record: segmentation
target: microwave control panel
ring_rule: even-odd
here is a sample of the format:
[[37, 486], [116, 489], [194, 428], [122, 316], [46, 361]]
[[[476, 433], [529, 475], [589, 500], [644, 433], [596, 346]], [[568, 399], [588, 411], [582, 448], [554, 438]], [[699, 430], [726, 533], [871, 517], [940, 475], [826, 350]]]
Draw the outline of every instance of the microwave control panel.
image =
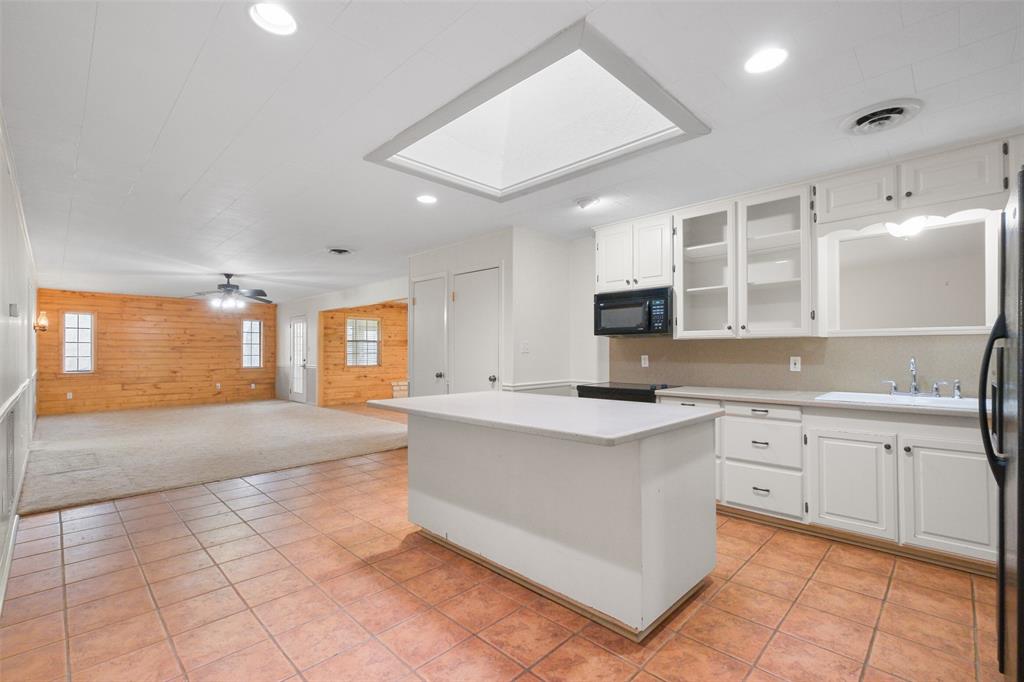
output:
[[655, 298], [650, 300], [650, 332], [655, 333], [669, 331], [669, 319], [668, 304], [666, 299], [662, 298]]

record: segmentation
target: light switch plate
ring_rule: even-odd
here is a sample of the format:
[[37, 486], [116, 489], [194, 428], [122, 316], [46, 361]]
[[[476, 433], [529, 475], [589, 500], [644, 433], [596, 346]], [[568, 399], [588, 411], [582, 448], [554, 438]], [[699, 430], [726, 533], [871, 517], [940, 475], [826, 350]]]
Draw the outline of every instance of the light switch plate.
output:
[[15, 318], [19, 316], [19, 311], [17, 303], [9, 303], [9, 317]]
[[791, 372], [801, 372], [801, 356], [791, 356], [789, 360], [789, 368]]
[[73, 393], [71, 392], [67, 392], [66, 394], [66, 398], [67, 400], [71, 400], [73, 397]]
[[253, 391], [256, 387], [256, 385], [255, 383], [251, 383], [253, 384], [250, 384], [250, 387]]
[[641, 355], [640, 357], [641, 367], [645, 368], [649, 367], [649, 356], [647, 355]]
[[520, 354], [529, 354], [530, 352], [529, 345], [529, 341], [521, 341], [520, 346]]

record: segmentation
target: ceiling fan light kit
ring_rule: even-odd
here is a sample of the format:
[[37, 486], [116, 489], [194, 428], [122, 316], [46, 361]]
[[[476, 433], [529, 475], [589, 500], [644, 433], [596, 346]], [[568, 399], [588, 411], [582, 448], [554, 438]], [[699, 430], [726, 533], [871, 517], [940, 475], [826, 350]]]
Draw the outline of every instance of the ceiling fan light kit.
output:
[[266, 290], [258, 289], [241, 289], [237, 284], [232, 284], [231, 279], [236, 275], [229, 273], [223, 273], [226, 282], [218, 285], [216, 290], [200, 292], [195, 292], [194, 296], [212, 296], [210, 303], [211, 307], [221, 310], [240, 310], [246, 307], [246, 299], [268, 304], [273, 302], [267, 296]]

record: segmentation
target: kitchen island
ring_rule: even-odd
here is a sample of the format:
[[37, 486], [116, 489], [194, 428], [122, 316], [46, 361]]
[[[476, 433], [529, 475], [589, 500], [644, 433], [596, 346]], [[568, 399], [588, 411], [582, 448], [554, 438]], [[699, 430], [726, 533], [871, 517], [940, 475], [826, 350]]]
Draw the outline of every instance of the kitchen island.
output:
[[483, 392], [371, 401], [372, 406], [408, 413], [409, 467], [409, 518], [432, 538], [638, 642], [698, 589], [715, 565], [714, 422], [723, 410], [597, 400], [510, 392]]

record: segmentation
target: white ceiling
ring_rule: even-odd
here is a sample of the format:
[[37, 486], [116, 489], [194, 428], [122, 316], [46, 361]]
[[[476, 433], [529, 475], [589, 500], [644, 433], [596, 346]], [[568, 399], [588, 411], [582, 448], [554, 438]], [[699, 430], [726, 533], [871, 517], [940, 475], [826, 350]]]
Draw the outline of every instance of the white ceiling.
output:
[[[240, 272], [239, 285], [265, 288], [278, 301], [404, 274], [408, 254], [513, 224], [573, 237], [589, 226], [686, 203], [880, 161], [896, 155], [1016, 128], [1024, 122], [1024, 12], [1022, 3], [882, 2], [705, 3], [677, 2], [287, 2], [300, 27], [291, 38], [265, 34], [249, 20], [245, 3], [163, 2], [3, 2], [0, 95], [42, 286], [178, 296], [213, 287], [222, 271]], [[366, 153], [583, 16], [713, 129], [702, 138], [633, 158], [501, 204], [362, 160]], [[871, 137], [851, 137], [837, 131], [843, 116], [881, 99], [910, 96], [924, 100], [923, 113], [901, 128]], [[752, 52], [770, 42], [788, 48], [791, 58], [776, 72], [753, 77], [741, 67]], [[595, 209], [580, 212], [573, 200], [598, 195], [608, 198]], [[327, 256], [326, 245], [352, 248], [350, 257]], [[427, 192], [440, 198], [435, 206], [420, 206], [414, 197]]]

